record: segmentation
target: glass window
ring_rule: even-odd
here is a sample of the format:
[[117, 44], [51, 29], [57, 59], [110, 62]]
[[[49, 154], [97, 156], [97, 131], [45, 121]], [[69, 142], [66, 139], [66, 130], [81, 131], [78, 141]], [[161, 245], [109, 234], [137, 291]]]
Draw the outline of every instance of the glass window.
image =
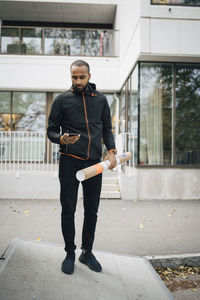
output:
[[176, 132], [175, 130], [176, 138], [176, 164], [200, 164], [200, 64], [177, 64], [176, 69]]
[[0, 131], [7, 131], [11, 129], [11, 93], [9, 92], [0, 92]]
[[8, 28], [2, 27], [2, 34], [1, 53], [22, 54], [35, 54], [58, 55], [88, 56], [113, 56], [115, 51], [117, 53], [118, 41], [118, 32], [111, 30], [104, 30], [94, 29], [88, 30], [60, 28], [45, 28], [47, 29], [39, 28], [21, 28], [12, 27]]
[[70, 51], [71, 55], [84, 55], [85, 51], [85, 32], [81, 30], [69, 30], [69, 37]]
[[13, 95], [13, 105], [12, 120], [13, 130], [22, 131], [44, 132], [45, 131], [46, 111], [46, 94], [44, 93], [21, 92], [14, 92]]
[[140, 159], [140, 164], [160, 165], [167, 164], [171, 164], [172, 154], [172, 117], [172, 64], [148, 63], [141, 63], [140, 72], [140, 151], [139, 155]]
[[[84, 40], [83, 38], [81, 42], [82, 44], [82, 52], [84, 55], [93, 56], [102, 56], [103, 54], [104, 49], [103, 48], [103, 32], [102, 32], [99, 30], [87, 30], [86, 32], [85, 30], [85, 35]], [[82, 34], [83, 36], [83, 33]]]
[[45, 50], [45, 54], [52, 55], [52, 54], [61, 55], [69, 55], [71, 54], [70, 49], [69, 39], [70, 37], [70, 31], [66, 29], [58, 29], [60, 28], [55, 29], [51, 28], [53, 29], [45, 29], [45, 40], [44, 44]]
[[131, 75], [131, 95], [130, 100], [131, 104], [130, 111], [131, 118], [130, 120], [131, 126], [130, 131], [132, 134], [132, 147], [133, 151], [132, 151], [134, 155], [133, 156], [133, 160], [134, 164], [137, 164], [138, 150], [138, 107], [138, 66], [136, 66], [136, 67]]
[[124, 87], [122, 89], [120, 97], [120, 110], [119, 115], [120, 113], [119, 119], [120, 117], [119, 124], [119, 133], [124, 133], [125, 131], [125, 126], [126, 118], [125, 120], [126, 116], [125, 113], [126, 113], [125, 109], [126, 101], [126, 85], [124, 85]]
[[116, 127], [116, 102], [114, 98], [114, 95], [112, 94], [104, 94], [106, 97], [110, 108], [110, 112], [112, 125], [112, 130], [114, 135], [115, 135]]
[[[21, 30], [22, 43], [21, 46], [21, 52], [19, 53], [28, 54], [41, 54], [42, 52], [42, 29], [40, 28], [24, 28], [22, 29]], [[23, 44], [23, 48], [22, 46]]]
[[89, 31], [85, 31], [84, 47], [85, 51], [84, 50], [84, 55], [93, 56], [109, 56], [113, 55], [112, 50], [112, 45], [113, 41], [112, 32], [108, 30], [87, 30]]
[[20, 32], [18, 28], [2, 28], [1, 33], [1, 51], [2, 53], [15, 54], [19, 54], [20, 52]]
[[192, 6], [200, 6], [200, 0], [151, 0], [151, 4], [155, 4], [170, 5], [175, 5]]

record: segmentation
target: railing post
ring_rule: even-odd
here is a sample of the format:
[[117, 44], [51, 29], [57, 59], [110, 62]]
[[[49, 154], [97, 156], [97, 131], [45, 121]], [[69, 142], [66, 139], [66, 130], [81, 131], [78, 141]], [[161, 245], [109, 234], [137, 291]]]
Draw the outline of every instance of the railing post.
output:
[[[53, 93], [49, 92], [47, 92], [46, 95], [46, 129], [48, 125], [48, 119], [50, 112], [53, 101]], [[51, 163], [52, 151], [51, 143], [48, 139], [46, 134], [45, 139], [45, 163]]]

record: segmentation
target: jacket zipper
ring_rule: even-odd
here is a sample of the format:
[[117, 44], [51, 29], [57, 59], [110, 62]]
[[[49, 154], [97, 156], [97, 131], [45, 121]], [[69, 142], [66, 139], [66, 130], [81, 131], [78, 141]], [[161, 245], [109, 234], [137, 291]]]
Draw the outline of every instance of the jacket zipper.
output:
[[87, 129], [89, 140], [87, 154], [87, 161], [89, 158], [90, 149], [91, 139], [89, 127], [89, 124], [87, 115], [86, 104], [84, 93], [85, 92], [82, 92], [82, 96], [84, 105], [84, 110], [86, 123]]

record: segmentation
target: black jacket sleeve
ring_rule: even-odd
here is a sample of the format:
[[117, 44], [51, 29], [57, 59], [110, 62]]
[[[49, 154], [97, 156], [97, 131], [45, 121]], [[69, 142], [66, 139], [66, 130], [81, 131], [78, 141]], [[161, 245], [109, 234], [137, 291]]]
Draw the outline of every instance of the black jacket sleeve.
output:
[[110, 109], [106, 98], [105, 97], [105, 102], [104, 109], [102, 114], [103, 128], [103, 140], [108, 151], [112, 149], [115, 149], [115, 144], [113, 135], [112, 130], [111, 120], [110, 113]]
[[62, 112], [61, 110], [59, 98], [56, 98], [52, 106], [48, 121], [47, 134], [48, 137], [51, 142], [58, 144], [60, 144], [60, 140], [61, 132], [60, 134], [61, 129], [62, 117]]

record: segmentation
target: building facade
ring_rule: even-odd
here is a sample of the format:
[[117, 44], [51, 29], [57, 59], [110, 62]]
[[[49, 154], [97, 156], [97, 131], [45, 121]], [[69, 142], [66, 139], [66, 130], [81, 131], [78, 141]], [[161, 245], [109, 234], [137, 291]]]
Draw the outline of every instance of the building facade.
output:
[[[3, 183], [7, 179], [5, 165], [17, 164], [29, 166], [35, 161], [43, 169], [47, 163], [57, 163], [57, 148], [46, 141], [45, 136], [48, 115], [55, 96], [70, 87], [69, 65], [76, 59], [81, 58], [86, 60], [91, 66], [92, 80], [100, 91], [106, 94], [111, 108], [113, 129], [119, 152], [130, 151], [134, 154], [131, 162], [119, 169], [120, 188], [123, 199], [200, 199], [199, 181], [200, 174], [200, 42], [198, 38], [200, 31], [200, 1], [186, 0], [155, 0], [63, 1], [48, 1], [40, 2], [34, 1], [0, 1], [1, 34], [0, 75], [0, 133], [1, 141], [0, 152]], [[12, 179], [19, 185], [19, 172]]]

